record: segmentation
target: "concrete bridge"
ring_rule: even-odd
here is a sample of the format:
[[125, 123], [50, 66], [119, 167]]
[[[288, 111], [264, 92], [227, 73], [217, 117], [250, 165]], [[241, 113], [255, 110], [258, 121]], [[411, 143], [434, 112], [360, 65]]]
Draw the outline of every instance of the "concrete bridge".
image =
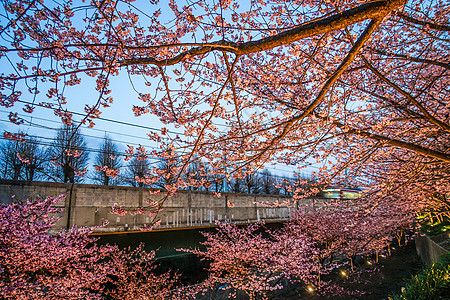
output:
[[[138, 231], [142, 226], [150, 221], [149, 215], [129, 215], [121, 216], [110, 213], [112, 206], [116, 203], [125, 208], [131, 209], [146, 206], [146, 201], [160, 199], [162, 195], [152, 195], [149, 188], [142, 188], [119, 186], [108, 186], [81, 184], [68, 184], [48, 182], [31, 182], [4, 180], [0, 180], [0, 202], [11, 202], [11, 196], [23, 200], [27, 198], [39, 196], [43, 197], [50, 196], [56, 197], [61, 194], [67, 195], [64, 202], [56, 203], [57, 207], [64, 208], [63, 212], [59, 215], [60, 219], [54, 227], [55, 231], [72, 227], [73, 225], [90, 227], [101, 225], [107, 219], [109, 224], [94, 230], [99, 233], [114, 233]], [[216, 220], [237, 223], [250, 223], [262, 220], [269, 222], [287, 220], [290, 212], [299, 207], [266, 207], [257, 203], [267, 203], [282, 202], [289, 197], [284, 196], [223, 193], [220, 199], [211, 192], [195, 191], [182, 191], [165, 201], [163, 211], [159, 213], [161, 224], [154, 230], [164, 230], [190, 228], [197, 228], [214, 226]], [[226, 203], [233, 203], [234, 207], [229, 207]]]

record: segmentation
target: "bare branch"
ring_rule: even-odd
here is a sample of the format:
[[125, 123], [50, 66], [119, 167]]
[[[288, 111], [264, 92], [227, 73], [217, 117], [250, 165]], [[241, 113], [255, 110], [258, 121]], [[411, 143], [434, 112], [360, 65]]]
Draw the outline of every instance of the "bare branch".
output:
[[419, 25], [425, 26], [430, 28], [431, 29], [442, 31], [450, 31], [450, 26], [444, 25], [439, 24], [426, 21], [419, 20], [408, 15], [402, 12], [399, 12], [397, 15], [401, 17], [403, 19], [409, 22]]
[[371, 49], [376, 52], [378, 52], [377, 53], [385, 56], [389, 56], [405, 60], [410, 61], [428, 64], [430, 64], [442, 67], [446, 69], [450, 70], [450, 64], [447, 62], [442, 62], [434, 60], [425, 59], [399, 54], [397, 54], [385, 51], [375, 49]]

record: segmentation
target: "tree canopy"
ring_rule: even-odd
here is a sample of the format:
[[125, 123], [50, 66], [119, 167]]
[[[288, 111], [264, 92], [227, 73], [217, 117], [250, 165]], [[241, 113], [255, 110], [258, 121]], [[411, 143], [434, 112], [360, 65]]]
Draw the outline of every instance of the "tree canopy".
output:
[[[298, 166], [319, 163], [318, 182], [351, 182], [359, 186], [371, 186], [372, 199], [391, 196], [401, 192], [416, 200], [428, 195], [448, 192], [450, 114], [449, 97], [449, 58], [450, 4], [441, 1], [397, 0], [368, 1], [336, 0], [318, 1], [254, 0], [244, 3], [230, 0], [206, 1], [117, 1], [109, 0], [86, 2], [73, 1], [13, 0], [3, 2], [0, 61], [12, 71], [0, 75], [1, 105], [32, 113], [36, 105], [52, 106], [66, 124], [71, 124], [72, 116], [66, 109], [65, 89], [95, 79], [98, 98], [85, 106], [86, 117], [82, 121], [92, 126], [102, 109], [112, 104], [110, 79], [122, 72], [127, 72], [140, 100], [134, 107], [135, 115], [154, 114], [168, 127], [149, 136], [162, 144], [162, 150], [148, 153], [167, 159], [178, 159], [171, 172], [177, 175], [173, 188], [183, 185], [183, 175], [193, 161], [207, 161], [221, 176], [230, 171], [241, 178], [270, 161]], [[17, 124], [22, 120], [12, 111], [9, 119]], [[33, 98], [32, 104], [20, 101]], [[171, 132], [175, 126], [182, 134]], [[148, 182], [156, 182], [156, 178], [147, 178]], [[8, 137], [19, 137], [9, 132]]]

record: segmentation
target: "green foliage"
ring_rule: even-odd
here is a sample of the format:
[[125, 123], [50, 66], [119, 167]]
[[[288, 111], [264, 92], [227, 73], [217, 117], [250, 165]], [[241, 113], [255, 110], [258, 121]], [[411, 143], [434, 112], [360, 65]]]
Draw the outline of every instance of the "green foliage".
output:
[[450, 291], [450, 253], [441, 258], [439, 262], [425, 268], [421, 270], [418, 274], [407, 281], [405, 287], [400, 294], [395, 294], [389, 297], [390, 300], [432, 300], [449, 299]]
[[425, 233], [430, 236], [434, 236], [450, 231], [450, 221], [447, 217], [435, 218], [429, 216], [431, 215], [427, 214], [425, 214], [417, 217], [417, 219], [421, 227], [421, 231]]

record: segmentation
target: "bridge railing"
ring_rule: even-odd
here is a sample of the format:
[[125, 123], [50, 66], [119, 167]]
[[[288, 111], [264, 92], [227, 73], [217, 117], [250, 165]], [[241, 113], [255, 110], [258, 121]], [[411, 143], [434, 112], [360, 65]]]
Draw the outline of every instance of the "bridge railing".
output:
[[[146, 206], [146, 200], [156, 201], [163, 196], [150, 193], [150, 188], [144, 188], [120, 186], [107, 186], [83, 184], [70, 184], [47, 182], [30, 182], [6, 180], [0, 180], [0, 202], [10, 202], [12, 194], [17, 199], [24, 199], [37, 196], [44, 197], [51, 196], [55, 197], [61, 194], [67, 194], [64, 203], [56, 203], [60, 207], [65, 209], [59, 214], [60, 219], [54, 227], [55, 231], [72, 227], [73, 225], [90, 227], [102, 225], [106, 219], [110, 223], [95, 230], [98, 232], [113, 232], [136, 231], [149, 222], [151, 218], [147, 215], [126, 215], [122, 216], [111, 214], [111, 208], [115, 203], [126, 208], [132, 209]], [[187, 228], [213, 226], [217, 221], [227, 221], [239, 223], [249, 223], [263, 220], [272, 221], [285, 220], [296, 207], [267, 207], [260, 203], [272, 203], [285, 201], [288, 197], [281, 195], [237, 194], [225, 193], [218, 197], [214, 193], [202, 191], [181, 191], [174, 196], [166, 200], [164, 204], [164, 210], [159, 213], [161, 224], [157, 229]]]

